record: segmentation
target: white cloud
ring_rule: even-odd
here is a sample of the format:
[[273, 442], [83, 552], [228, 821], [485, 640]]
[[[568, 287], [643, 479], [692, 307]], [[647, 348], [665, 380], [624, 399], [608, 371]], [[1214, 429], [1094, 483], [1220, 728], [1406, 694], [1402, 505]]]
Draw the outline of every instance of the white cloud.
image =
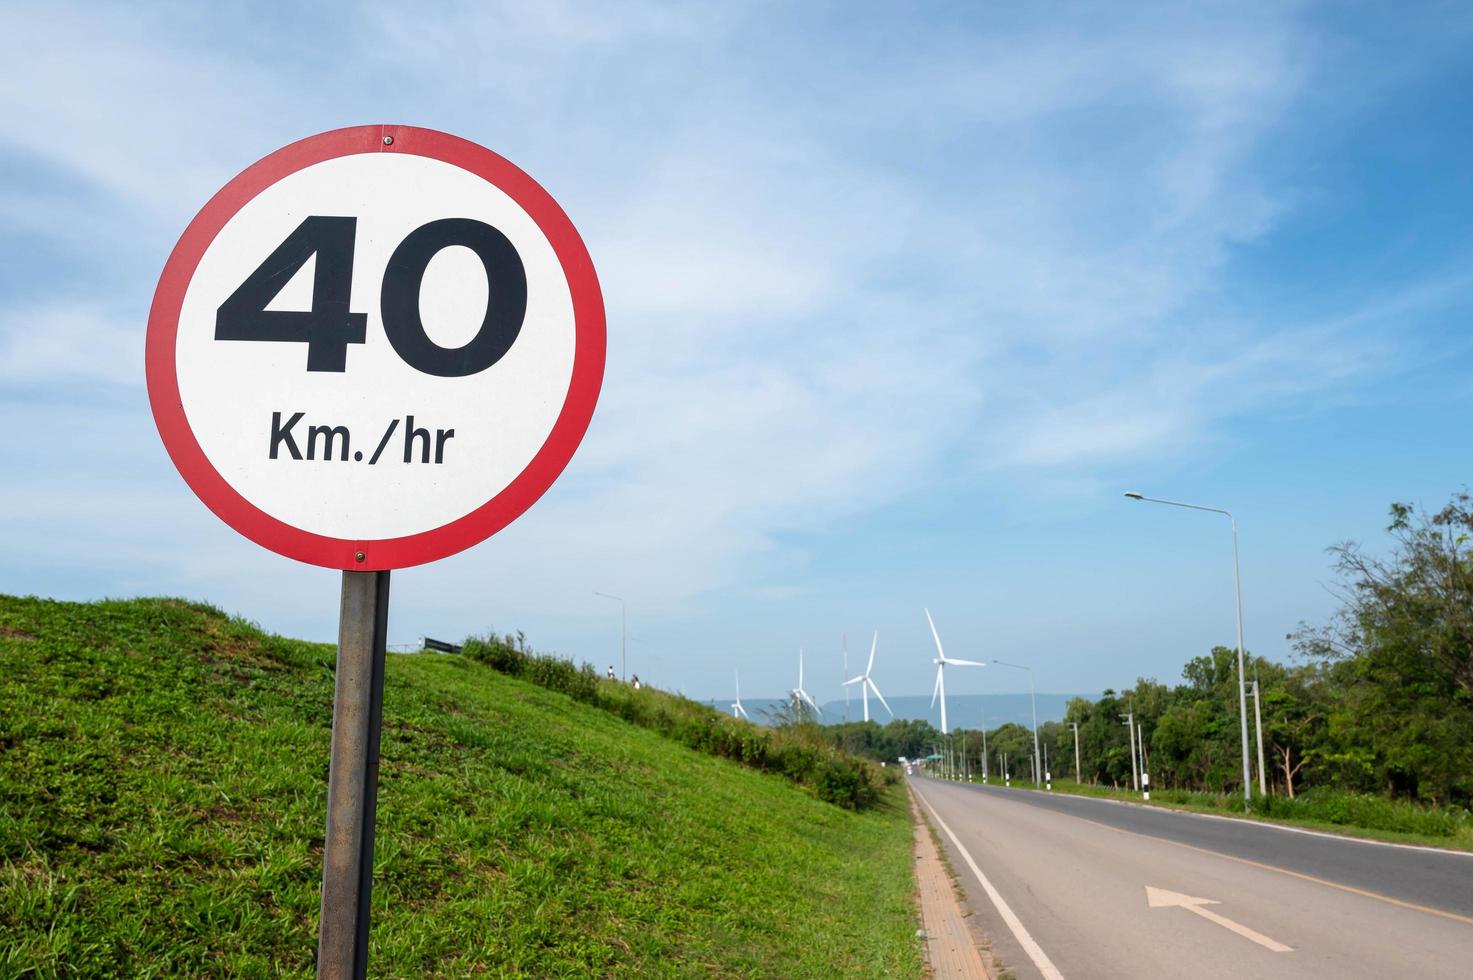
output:
[[[11, 42], [2, 82], [13, 110], [0, 142], [78, 185], [60, 197], [94, 196], [103, 233], [89, 245], [74, 215], [54, 241], [105, 280], [115, 266], [129, 274], [72, 299], [28, 299], [0, 322], [0, 385], [37, 385], [68, 379], [139, 383], [143, 314], [153, 284], [135, 273], [151, 254], [161, 259], [193, 209], [246, 162], [309, 131], [386, 117], [453, 130], [493, 145], [545, 182], [579, 225], [599, 266], [609, 308], [610, 350], [605, 392], [589, 436], [563, 480], [529, 516], [475, 553], [447, 561], [408, 587], [418, 610], [465, 609], [475, 596], [549, 615], [586, 605], [586, 590], [618, 582], [670, 616], [733, 581], [755, 581], [754, 594], [790, 596], [791, 531], [822, 531], [896, 501], [924, 498], [931, 486], [969, 465], [1059, 486], [1063, 473], [1088, 483], [1100, 468], [1194, 447], [1226, 418], [1355, 377], [1377, 362], [1355, 323], [1304, 328], [1238, 319], [1214, 290], [1233, 251], [1267, 233], [1294, 200], [1254, 171], [1255, 153], [1282, 133], [1314, 61], [1293, 13], [1274, 6], [1228, 17], [1164, 7], [1127, 17], [1108, 7], [1070, 28], [1045, 15], [986, 29], [942, 23], [908, 23], [903, 44], [868, 35], [858, 10], [846, 31], [816, 34], [781, 7], [562, 4], [377, 6], [292, 30], [239, 13], [187, 17], [103, 7], [11, 6], [0, 22]], [[78, 489], [63, 510], [134, 514], [139, 536], [117, 554], [168, 563], [199, 530], [161, 518], [184, 494], [165, 470], [128, 495]], [[206, 580], [254, 596], [229, 547], [212, 556], [175, 557], [174, 592]], [[8, 190], [0, 204], [42, 234], [32, 195]], [[141, 439], [151, 424], [141, 403], [113, 422]], [[41, 509], [37, 520], [61, 534], [61, 516]]]

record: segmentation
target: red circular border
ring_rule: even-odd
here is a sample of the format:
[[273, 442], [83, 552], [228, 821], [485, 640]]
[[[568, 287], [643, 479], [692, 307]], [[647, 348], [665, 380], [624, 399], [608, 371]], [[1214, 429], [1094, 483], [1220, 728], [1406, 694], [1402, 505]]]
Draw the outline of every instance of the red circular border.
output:
[[[280, 149], [252, 165], [222, 188], [190, 223], [165, 264], [149, 314], [145, 356], [148, 393], [155, 421], [170, 457], [190, 488], [218, 517], [247, 538], [282, 555], [319, 566], [348, 570], [388, 570], [434, 561], [470, 547], [505, 527], [529, 508], [561, 474], [586, 432], [601, 388], [606, 349], [605, 315], [601, 293], [589, 253], [574, 226], [553, 198], [525, 172], [487, 148], [445, 133], [413, 127], [379, 125], [345, 128], [309, 137]], [[178, 385], [176, 355], [179, 317], [186, 290], [205, 251], [221, 230], [250, 200], [278, 181], [313, 164], [349, 155], [380, 152], [408, 153], [440, 160], [479, 176], [502, 190], [527, 212], [551, 244], [570, 287], [575, 325], [575, 350], [571, 382], [562, 409], [545, 443], [521, 473], [503, 490], [471, 513], [444, 525], [412, 535], [376, 540], [350, 540], [315, 534], [285, 523], [261, 511], [227, 483], [206, 457], [185, 417]]]

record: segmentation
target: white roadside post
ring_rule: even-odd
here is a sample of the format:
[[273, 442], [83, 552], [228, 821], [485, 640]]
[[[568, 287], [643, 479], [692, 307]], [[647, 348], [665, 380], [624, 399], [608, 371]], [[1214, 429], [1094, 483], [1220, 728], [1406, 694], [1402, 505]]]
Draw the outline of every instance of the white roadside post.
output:
[[342, 573], [317, 960], [318, 978], [363, 978], [366, 972], [390, 572], [452, 555], [495, 534], [527, 510], [557, 479], [586, 433], [601, 387], [606, 347], [604, 308], [591, 259], [575, 228], [553, 198], [528, 175], [492, 151], [448, 134], [405, 126], [371, 125], [320, 133], [269, 154], [226, 184], [191, 221], [164, 266], [149, 314], [145, 356], [149, 402], [164, 445], [184, 481], [214, 514], [249, 540], [286, 557]]

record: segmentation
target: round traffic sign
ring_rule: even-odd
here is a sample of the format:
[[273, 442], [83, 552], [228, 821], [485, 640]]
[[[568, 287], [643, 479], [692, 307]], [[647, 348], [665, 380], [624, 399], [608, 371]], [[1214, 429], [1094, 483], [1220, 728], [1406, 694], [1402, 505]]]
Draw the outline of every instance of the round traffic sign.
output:
[[340, 569], [383, 570], [428, 562], [467, 548], [504, 527], [532, 505], [560, 474], [587, 430], [600, 389], [605, 355], [605, 311], [591, 259], [575, 228], [553, 198], [528, 175], [490, 150], [445, 133], [401, 126], [361, 126], [312, 136], [269, 155], [226, 184], [191, 222], [166, 263], [150, 311], [146, 349], [148, 390], [155, 419], [169, 454], [187, 483], [216, 516], [259, 545], [304, 562]]

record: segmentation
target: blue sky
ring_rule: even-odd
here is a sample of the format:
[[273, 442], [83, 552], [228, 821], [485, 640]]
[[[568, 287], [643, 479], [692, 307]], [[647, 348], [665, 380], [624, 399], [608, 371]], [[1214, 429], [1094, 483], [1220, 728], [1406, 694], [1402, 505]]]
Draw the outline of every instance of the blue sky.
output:
[[[265, 4], [8, 4], [0, 13], [8, 54], [0, 70], [0, 420], [0, 590], [72, 598], [170, 593], [209, 600], [282, 633], [333, 638], [339, 576], [269, 554], [229, 530], [194, 499], [165, 456], [149, 413], [141, 366], [146, 314], [159, 271], [183, 227], [214, 191], [251, 162], [298, 137], [351, 124], [394, 122], [444, 129], [491, 147], [530, 171], [563, 205], [586, 239], [606, 291], [610, 349], [604, 395], [585, 443], [560, 482], [516, 525], [467, 553], [394, 575], [390, 641], [522, 628], [536, 645], [606, 664], [617, 650], [618, 610], [594, 589], [629, 600], [630, 669], [662, 686], [729, 700], [733, 665], [752, 699], [792, 686], [802, 645], [815, 697], [838, 698], [840, 636], [856, 654], [880, 630], [875, 678], [887, 695], [929, 692], [926, 605], [952, 655], [1032, 663], [1042, 691], [1095, 691], [1146, 676], [1174, 681], [1184, 660], [1233, 639], [1230, 538], [1222, 519], [1123, 500], [1124, 489], [1234, 509], [1241, 529], [1246, 642], [1256, 653], [1286, 657], [1285, 633], [1333, 611], [1326, 546], [1351, 538], [1379, 548], [1391, 500], [1437, 506], [1469, 480], [1473, 386], [1472, 14], [1461, 4], [929, 4], [313, 4], [272, 12]], [[949, 683], [956, 693], [1027, 690], [1021, 673], [988, 669]]]

